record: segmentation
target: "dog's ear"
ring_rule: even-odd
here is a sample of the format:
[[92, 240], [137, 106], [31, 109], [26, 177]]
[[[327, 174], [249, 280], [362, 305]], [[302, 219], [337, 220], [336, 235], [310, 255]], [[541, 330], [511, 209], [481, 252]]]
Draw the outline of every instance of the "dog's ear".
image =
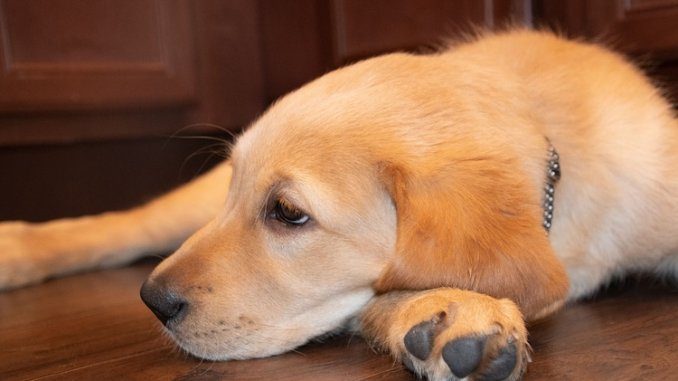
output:
[[568, 283], [563, 267], [554, 254], [542, 225], [540, 199], [537, 191], [530, 187], [526, 178], [515, 171], [517, 167], [509, 159], [487, 155], [448, 161], [443, 166], [433, 163], [419, 164], [408, 168], [401, 164], [388, 163], [382, 167], [383, 180], [396, 206], [397, 218], [396, 254], [373, 286], [378, 293], [396, 289], [427, 289], [445, 286], [474, 290], [496, 297], [506, 297], [516, 302], [527, 316], [534, 316], [560, 303], [567, 293]]

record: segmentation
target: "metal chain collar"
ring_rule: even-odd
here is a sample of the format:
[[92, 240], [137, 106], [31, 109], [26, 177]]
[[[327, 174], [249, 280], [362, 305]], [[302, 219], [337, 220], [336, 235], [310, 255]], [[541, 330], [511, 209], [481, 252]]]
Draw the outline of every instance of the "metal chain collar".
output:
[[561, 176], [561, 169], [559, 161], [559, 155], [549, 140], [549, 147], [548, 152], [549, 156], [547, 170], [547, 175], [544, 189], [543, 210], [544, 208], [543, 221], [543, 226], [548, 236], [551, 227], [554, 213], [554, 200], [555, 186]]

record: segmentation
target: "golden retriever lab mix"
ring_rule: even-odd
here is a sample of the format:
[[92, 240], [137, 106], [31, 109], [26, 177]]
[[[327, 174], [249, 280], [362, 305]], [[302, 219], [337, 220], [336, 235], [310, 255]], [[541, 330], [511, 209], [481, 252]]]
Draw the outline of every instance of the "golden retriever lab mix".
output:
[[549, 33], [518, 30], [485, 36], [434, 55], [389, 54], [334, 71], [279, 100], [239, 138], [228, 161], [180, 189], [131, 211], [38, 224], [4, 223], [0, 231], [0, 288], [16, 287], [62, 274], [126, 263], [148, 252], [170, 249], [192, 234], [177, 252], [160, 264], [142, 287], [141, 296], [179, 346], [198, 357], [219, 360], [265, 357], [291, 350], [317, 336], [342, 329], [353, 329], [429, 380], [514, 380], [521, 377], [529, 360], [525, 321], [552, 313], [568, 301], [587, 295], [612, 278], [636, 270], [674, 278], [678, 273], [678, 123], [668, 102], [641, 72], [618, 55], [593, 45], [563, 40]]

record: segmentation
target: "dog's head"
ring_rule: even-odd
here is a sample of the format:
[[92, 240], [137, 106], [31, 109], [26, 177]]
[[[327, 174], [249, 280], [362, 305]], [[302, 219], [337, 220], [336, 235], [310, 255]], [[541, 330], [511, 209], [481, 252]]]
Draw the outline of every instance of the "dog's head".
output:
[[545, 146], [540, 137], [526, 128], [522, 136], [506, 132], [506, 123], [531, 123], [515, 109], [509, 116], [486, 100], [505, 95], [489, 86], [472, 86], [439, 58], [392, 55], [363, 62], [327, 75], [280, 100], [239, 139], [232, 152], [233, 175], [225, 205], [216, 218], [187, 241], [177, 252], [159, 265], [147, 282], [146, 297], [163, 304], [166, 327], [181, 347], [198, 356], [213, 359], [230, 359], [260, 357], [284, 352], [343, 325], [377, 293], [406, 288], [423, 289], [447, 285], [468, 288], [513, 299], [527, 311], [561, 296], [565, 282], [563, 273], [551, 259], [551, 250], [541, 225], [538, 188], [542, 180]]

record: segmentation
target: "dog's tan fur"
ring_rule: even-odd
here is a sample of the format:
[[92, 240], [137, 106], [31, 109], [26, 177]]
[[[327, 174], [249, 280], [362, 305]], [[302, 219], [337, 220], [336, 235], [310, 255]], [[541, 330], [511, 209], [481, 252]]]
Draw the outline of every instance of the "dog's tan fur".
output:
[[[567, 300], [587, 295], [614, 276], [638, 270], [676, 276], [678, 266], [678, 125], [669, 105], [640, 71], [617, 55], [597, 46], [563, 40], [550, 34], [520, 30], [481, 38], [432, 56], [393, 54], [375, 58], [332, 72], [281, 99], [239, 138], [229, 160], [193, 183], [140, 208], [128, 212], [34, 225], [15, 223], [0, 225], [0, 287], [15, 287], [78, 270], [127, 262], [150, 250], [160, 250], [182, 240], [201, 225], [206, 224], [153, 272], [149, 281], [167, 285], [190, 301], [189, 315], [169, 331], [188, 352], [210, 359], [235, 359], [268, 356], [292, 349], [313, 337], [343, 327], [349, 321], [367, 337], [433, 380], [452, 377], [440, 355], [443, 345], [458, 336], [491, 335], [494, 341], [486, 351], [489, 358], [505, 343], [517, 342], [519, 362], [509, 379], [520, 377], [528, 358], [524, 317], [531, 319], [553, 312]], [[547, 158], [547, 137], [559, 151], [564, 176], [557, 186], [553, 227], [548, 237], [543, 230], [541, 203]], [[432, 317], [445, 320], [427, 361], [411, 357], [402, 344], [408, 329]], [[271, 199], [283, 199], [313, 217], [307, 225], [293, 229], [267, 217]]]

